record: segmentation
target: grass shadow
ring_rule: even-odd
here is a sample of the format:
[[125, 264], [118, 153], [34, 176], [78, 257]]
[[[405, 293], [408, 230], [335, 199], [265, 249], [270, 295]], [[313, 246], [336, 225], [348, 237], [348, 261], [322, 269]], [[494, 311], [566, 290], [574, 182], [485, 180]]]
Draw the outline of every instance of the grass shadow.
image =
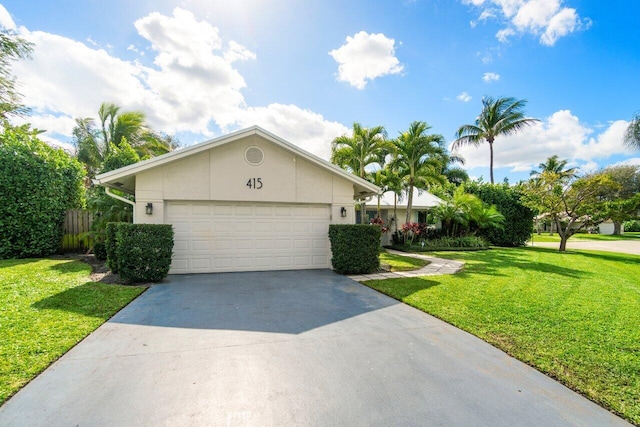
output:
[[[508, 250], [491, 250], [480, 253], [471, 253], [467, 252], [457, 253], [453, 256], [449, 256], [445, 253], [435, 255], [468, 262], [464, 269], [457, 274], [463, 277], [473, 274], [483, 274], [497, 276], [506, 276], [500, 271], [504, 271], [506, 267], [519, 268], [517, 269], [536, 271], [548, 274], [554, 274], [573, 278], [577, 279], [585, 277], [588, 273], [582, 270], [575, 269], [559, 263], [555, 264], [544, 262], [532, 261], [527, 254], [527, 251], [550, 253], [555, 252], [562, 256], [566, 253], [560, 253], [553, 249], [549, 248], [532, 248], [508, 248]], [[566, 255], [572, 255], [568, 251]]]
[[81, 285], [69, 288], [63, 291], [45, 298], [32, 304], [33, 307], [39, 310], [59, 310], [77, 313], [86, 316], [107, 320], [113, 315], [114, 299], [114, 292], [113, 285], [107, 285], [95, 282], [88, 282]]
[[38, 262], [47, 258], [25, 258], [23, 259], [10, 259], [0, 260], [0, 269], [13, 267]]
[[405, 278], [401, 278], [386, 280], [371, 280], [363, 282], [364, 285], [393, 298], [401, 301], [415, 293], [432, 288], [441, 284], [440, 282], [430, 279], [429, 276], [421, 276], [423, 277]]

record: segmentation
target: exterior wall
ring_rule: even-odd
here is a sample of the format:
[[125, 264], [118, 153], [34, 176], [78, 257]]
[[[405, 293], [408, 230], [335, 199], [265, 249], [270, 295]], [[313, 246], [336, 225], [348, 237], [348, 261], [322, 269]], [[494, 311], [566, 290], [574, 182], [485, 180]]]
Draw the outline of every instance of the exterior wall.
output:
[[[600, 234], [611, 235], [614, 233], [614, 226], [613, 222], [612, 222], [606, 221], [608, 222], [601, 223], [599, 226], [599, 230]], [[621, 228], [621, 233], [624, 233], [624, 223]]]
[[[144, 172], [136, 176], [136, 223], [164, 223], [164, 200], [200, 201], [211, 200], [255, 202], [306, 203], [331, 205], [331, 223], [349, 223], [355, 222], [355, 213], [353, 205], [354, 189], [350, 181], [323, 169], [256, 135], [245, 138]], [[252, 146], [258, 146], [264, 153], [264, 159], [260, 165], [251, 165], [245, 159], [245, 151]], [[148, 216], [145, 212], [147, 203], [153, 203], [153, 214]], [[341, 207], [347, 208], [347, 217], [341, 217]], [[250, 180], [252, 187], [246, 186]], [[259, 188], [253, 187], [255, 181]]]

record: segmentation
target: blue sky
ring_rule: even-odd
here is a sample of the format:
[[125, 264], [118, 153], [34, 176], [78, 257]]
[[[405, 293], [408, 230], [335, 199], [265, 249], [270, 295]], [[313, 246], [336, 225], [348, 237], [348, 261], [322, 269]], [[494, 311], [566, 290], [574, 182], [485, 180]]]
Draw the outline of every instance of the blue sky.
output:
[[[348, 132], [354, 120], [366, 126], [384, 125], [392, 138], [415, 120], [425, 120], [451, 143], [458, 126], [472, 122], [480, 111], [482, 96], [508, 96], [528, 100], [526, 114], [542, 121], [521, 134], [496, 140], [496, 180], [508, 177], [512, 182], [527, 177], [531, 169], [554, 153], [587, 171], [622, 162], [640, 164], [640, 155], [622, 147], [622, 134], [634, 112], [640, 109], [640, 1], [546, 0], [278, 1], [55, 1], [3, 0], [0, 22], [35, 43], [33, 58], [13, 66], [26, 104], [32, 108], [31, 124], [47, 131], [44, 137], [52, 142], [69, 143], [75, 117], [95, 117], [102, 101], [145, 111], [153, 128], [176, 134], [185, 146], [256, 124], [326, 159], [332, 138]], [[460, 150], [471, 176], [488, 178], [488, 146]]]

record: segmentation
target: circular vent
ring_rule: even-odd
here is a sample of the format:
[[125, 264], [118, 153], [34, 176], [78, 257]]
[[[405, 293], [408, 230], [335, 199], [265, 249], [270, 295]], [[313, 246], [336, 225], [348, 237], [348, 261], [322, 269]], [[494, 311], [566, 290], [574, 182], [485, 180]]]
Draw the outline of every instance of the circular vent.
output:
[[250, 164], [255, 166], [259, 165], [263, 162], [264, 158], [264, 153], [259, 147], [255, 146], [250, 146], [245, 152], [245, 160]]

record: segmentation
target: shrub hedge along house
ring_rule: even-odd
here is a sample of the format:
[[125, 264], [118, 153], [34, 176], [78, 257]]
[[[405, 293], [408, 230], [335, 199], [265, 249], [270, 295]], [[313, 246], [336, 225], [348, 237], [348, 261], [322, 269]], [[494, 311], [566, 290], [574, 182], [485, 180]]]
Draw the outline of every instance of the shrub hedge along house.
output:
[[170, 273], [196, 273], [331, 268], [331, 252], [328, 235], [330, 224], [353, 224], [355, 220], [354, 202], [378, 194], [378, 187], [343, 170], [254, 125], [250, 128], [96, 176], [96, 184], [134, 195], [134, 223], [171, 224], [174, 230], [174, 250]]

